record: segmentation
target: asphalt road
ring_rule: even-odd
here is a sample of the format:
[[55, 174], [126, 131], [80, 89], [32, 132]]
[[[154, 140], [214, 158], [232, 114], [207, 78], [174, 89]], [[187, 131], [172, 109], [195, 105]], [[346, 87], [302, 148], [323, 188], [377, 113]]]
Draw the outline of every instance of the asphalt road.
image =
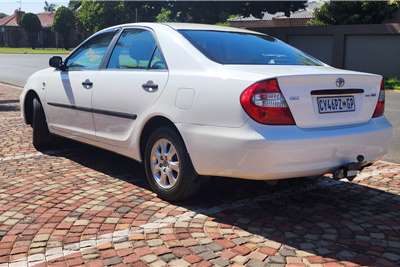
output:
[[[36, 71], [48, 67], [48, 60], [53, 55], [8, 55], [0, 54], [0, 82], [8, 83], [19, 86], [23, 86], [30, 75]], [[384, 160], [400, 163], [400, 92], [387, 92], [386, 116], [387, 116], [393, 125], [394, 129], [394, 137], [391, 144], [389, 153], [385, 156]]]
[[47, 68], [49, 59], [52, 55], [43, 55], [21, 54], [0, 54], [0, 81], [23, 87], [28, 77], [35, 72], [41, 69]]
[[385, 114], [389, 119], [393, 126], [394, 130], [394, 134], [389, 151], [389, 153], [385, 156], [384, 160], [393, 162], [400, 163], [400, 91], [395, 92], [387, 92], [386, 97], [386, 107]]

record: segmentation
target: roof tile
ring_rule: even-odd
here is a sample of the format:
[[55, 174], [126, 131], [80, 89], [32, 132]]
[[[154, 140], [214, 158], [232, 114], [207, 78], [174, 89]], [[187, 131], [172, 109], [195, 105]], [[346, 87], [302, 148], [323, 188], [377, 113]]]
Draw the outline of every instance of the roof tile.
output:
[[[54, 22], [55, 13], [49, 12], [45, 12], [41, 13], [38, 13], [37, 15], [41, 23], [42, 27], [46, 28], [52, 26]], [[15, 14], [8, 16], [1, 19], [0, 20], [0, 26], [19, 26], [17, 22], [17, 18]]]

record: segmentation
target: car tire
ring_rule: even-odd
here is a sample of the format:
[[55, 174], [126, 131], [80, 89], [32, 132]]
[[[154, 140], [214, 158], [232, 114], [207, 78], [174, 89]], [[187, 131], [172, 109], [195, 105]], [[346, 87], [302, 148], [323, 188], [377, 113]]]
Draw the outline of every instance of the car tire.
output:
[[50, 132], [49, 131], [44, 111], [42, 106], [40, 102], [37, 98], [33, 98], [33, 109], [32, 126], [33, 132], [32, 139], [33, 145], [38, 151], [49, 149], [53, 143], [54, 139]]
[[[181, 136], [175, 130], [168, 127], [161, 127], [153, 132], [148, 139], [145, 147], [144, 156], [144, 161], [147, 180], [153, 191], [161, 198], [170, 201], [182, 201], [196, 194], [201, 186], [200, 179], [194, 168]], [[160, 151], [163, 146], [165, 147], [164, 151]], [[177, 155], [172, 155], [174, 150]]]

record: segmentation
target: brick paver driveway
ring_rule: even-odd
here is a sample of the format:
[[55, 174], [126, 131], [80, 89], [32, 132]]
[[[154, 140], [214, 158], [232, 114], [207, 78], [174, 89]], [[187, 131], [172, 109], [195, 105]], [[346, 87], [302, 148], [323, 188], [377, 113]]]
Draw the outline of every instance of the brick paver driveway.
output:
[[206, 185], [202, 194], [190, 202], [175, 205], [161, 200], [149, 191], [143, 179], [143, 171], [140, 165], [131, 160], [99, 149], [67, 142], [58, 149], [43, 154], [34, 150], [30, 141], [31, 130], [19, 118], [17, 98], [18, 90], [0, 85], [0, 266], [54, 265], [71, 266], [81, 265], [96, 266], [110, 265], [157, 266], [187, 266], [196, 264], [200, 266], [242, 266], [355, 266], [359, 265], [380, 266], [400, 266], [400, 165], [383, 162], [378, 162], [363, 172], [354, 183], [335, 182], [327, 177], [312, 179], [287, 181], [273, 185], [266, 183], [215, 178]]

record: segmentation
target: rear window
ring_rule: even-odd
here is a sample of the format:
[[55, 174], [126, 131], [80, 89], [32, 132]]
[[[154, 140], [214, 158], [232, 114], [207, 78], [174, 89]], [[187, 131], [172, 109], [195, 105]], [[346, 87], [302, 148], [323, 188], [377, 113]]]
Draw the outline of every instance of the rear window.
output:
[[235, 64], [258, 65], [322, 65], [321, 62], [306, 54], [272, 37], [260, 34], [256, 34], [233, 32], [202, 30], [179, 30], [179, 32], [195, 46], [199, 50], [210, 59], [221, 64]]

